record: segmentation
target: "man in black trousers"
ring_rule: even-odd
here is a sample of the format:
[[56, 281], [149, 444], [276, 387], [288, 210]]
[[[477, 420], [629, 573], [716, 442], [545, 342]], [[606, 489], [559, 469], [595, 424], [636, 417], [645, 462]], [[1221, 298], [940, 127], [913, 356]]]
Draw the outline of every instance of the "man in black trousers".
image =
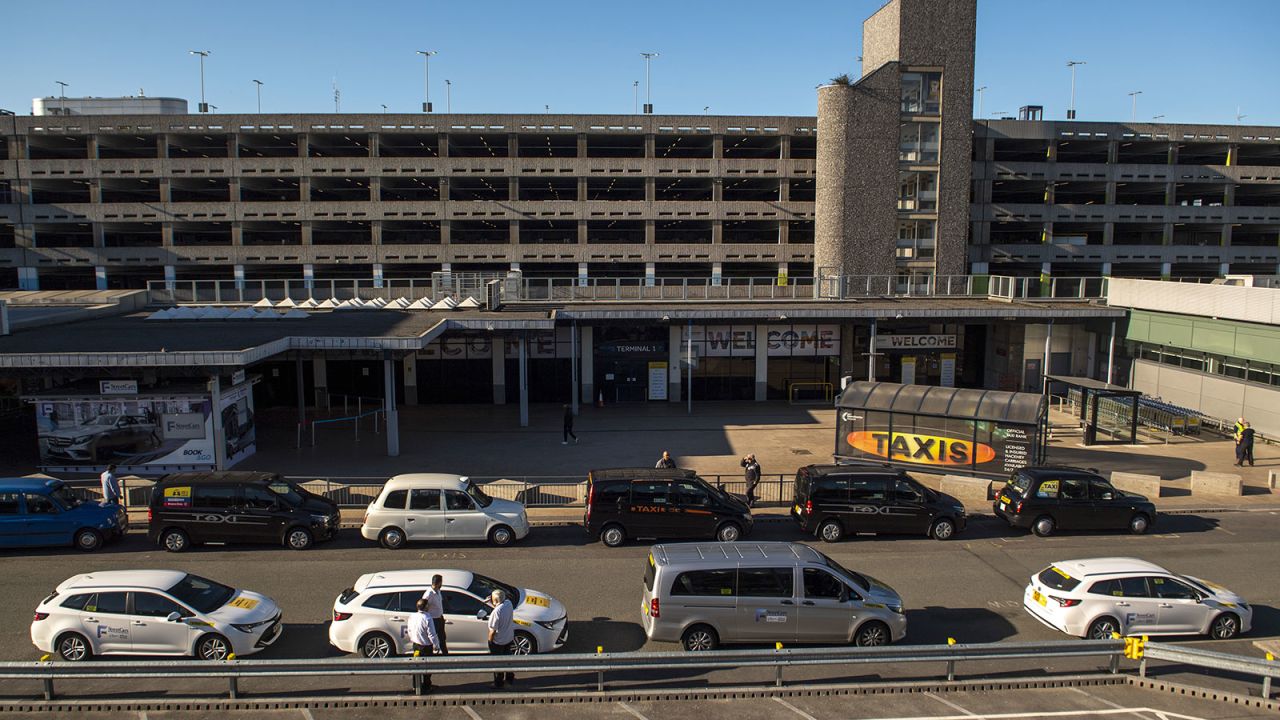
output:
[[564, 405], [563, 428], [562, 445], [567, 445], [570, 437], [572, 437], [575, 444], [579, 441], [573, 430], [574, 417], [570, 405]]

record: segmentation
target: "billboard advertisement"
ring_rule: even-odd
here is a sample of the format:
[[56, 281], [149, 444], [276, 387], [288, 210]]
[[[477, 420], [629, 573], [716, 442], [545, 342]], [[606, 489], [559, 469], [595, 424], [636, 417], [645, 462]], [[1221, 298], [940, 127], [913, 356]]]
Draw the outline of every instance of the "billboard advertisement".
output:
[[1003, 475], [1035, 463], [1038, 439], [1038, 426], [993, 421], [842, 408], [839, 412], [836, 454], [840, 459], [891, 463], [909, 469], [938, 473]]

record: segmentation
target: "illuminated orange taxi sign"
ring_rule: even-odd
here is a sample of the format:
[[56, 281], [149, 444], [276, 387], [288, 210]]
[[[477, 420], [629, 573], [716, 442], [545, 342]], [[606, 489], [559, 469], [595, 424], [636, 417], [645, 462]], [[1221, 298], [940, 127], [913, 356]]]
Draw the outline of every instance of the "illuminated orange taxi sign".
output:
[[963, 439], [910, 433], [862, 431], [856, 431], [847, 436], [848, 443], [855, 449], [890, 460], [932, 465], [959, 465], [982, 464], [994, 460], [996, 453], [992, 446]]

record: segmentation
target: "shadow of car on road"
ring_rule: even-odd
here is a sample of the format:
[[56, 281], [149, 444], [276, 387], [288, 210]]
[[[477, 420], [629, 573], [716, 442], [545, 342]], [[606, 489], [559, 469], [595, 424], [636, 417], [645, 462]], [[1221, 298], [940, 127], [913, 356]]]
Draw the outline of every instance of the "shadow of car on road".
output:
[[936, 606], [926, 606], [922, 608], [907, 608], [906, 613], [908, 620], [908, 636], [905, 644], [920, 645], [934, 645], [947, 644], [949, 637], [960, 643], [988, 643], [1002, 641], [1017, 634], [1017, 630], [1007, 618], [989, 608], [952, 608]]

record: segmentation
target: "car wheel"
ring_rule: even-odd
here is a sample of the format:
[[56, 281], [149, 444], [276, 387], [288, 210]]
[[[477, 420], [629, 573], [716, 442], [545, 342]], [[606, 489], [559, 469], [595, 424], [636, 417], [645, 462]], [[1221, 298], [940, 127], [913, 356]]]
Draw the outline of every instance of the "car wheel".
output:
[[719, 643], [718, 635], [714, 629], [706, 625], [694, 625], [685, 631], [681, 639], [682, 646], [687, 651], [708, 651], [715, 650]]
[[888, 645], [891, 640], [890, 629], [883, 623], [876, 620], [865, 624], [859, 628], [855, 635], [854, 644], [860, 647], [871, 647]]
[[160, 544], [166, 551], [173, 552], [182, 552], [186, 550], [190, 547], [190, 542], [186, 533], [174, 527], [163, 532], [160, 538]]
[[1224, 613], [1216, 617], [1210, 628], [1210, 636], [1215, 639], [1222, 640], [1232, 639], [1238, 635], [1240, 631], [1240, 622], [1238, 617], [1232, 613]]
[[933, 525], [930, 534], [934, 539], [941, 541], [945, 541], [954, 537], [955, 531], [955, 522], [947, 518], [938, 519]]
[[1036, 536], [1046, 537], [1052, 534], [1056, 528], [1056, 524], [1053, 518], [1049, 516], [1043, 516], [1035, 520], [1032, 526], [1032, 530]]
[[835, 520], [827, 520], [819, 527], [818, 534], [823, 541], [831, 543], [839, 542], [845, 534], [841, 523]]
[[195, 651], [198, 659], [214, 661], [226, 660], [232, 653], [231, 645], [227, 639], [218, 634], [209, 634], [202, 637], [197, 643]]
[[75, 547], [82, 551], [91, 552], [100, 549], [103, 543], [103, 536], [97, 531], [90, 528], [82, 528], [75, 534], [74, 541]]
[[387, 549], [399, 549], [403, 547], [406, 541], [406, 537], [404, 531], [399, 528], [394, 527], [390, 527], [383, 530], [380, 535], [379, 540], [381, 546]]
[[614, 524], [605, 527], [601, 533], [601, 540], [607, 547], [617, 547], [622, 545], [626, 539], [626, 534], [624, 530], [621, 526]]
[[358, 648], [360, 656], [366, 658], [386, 658], [395, 654], [395, 647], [391, 638], [383, 633], [375, 632], [367, 635], [361, 640]]
[[307, 529], [300, 527], [293, 527], [286, 532], [285, 543], [288, 548], [295, 550], [305, 550], [310, 548], [313, 544], [313, 538], [311, 533]]
[[716, 534], [717, 540], [721, 542], [735, 542], [741, 538], [741, 530], [739, 526], [733, 523], [725, 523], [718, 528]]
[[1112, 639], [1114, 635], [1119, 634], [1119, 626], [1117, 621], [1113, 618], [1108, 616], [1097, 619], [1089, 626], [1087, 638], [1096, 640], [1103, 639]]
[[1150, 528], [1150, 520], [1146, 514], [1138, 513], [1133, 516], [1129, 523], [1129, 529], [1132, 534], [1143, 534]]
[[77, 633], [72, 632], [61, 635], [55, 645], [56, 652], [64, 660], [74, 662], [86, 660], [92, 658], [92, 651], [88, 641], [85, 637]]
[[499, 547], [510, 545], [515, 540], [515, 533], [510, 527], [503, 525], [499, 525], [492, 528], [489, 533], [488, 539], [491, 545]]
[[515, 632], [512, 648], [512, 655], [531, 655], [537, 653], [537, 643], [535, 638], [527, 632]]

